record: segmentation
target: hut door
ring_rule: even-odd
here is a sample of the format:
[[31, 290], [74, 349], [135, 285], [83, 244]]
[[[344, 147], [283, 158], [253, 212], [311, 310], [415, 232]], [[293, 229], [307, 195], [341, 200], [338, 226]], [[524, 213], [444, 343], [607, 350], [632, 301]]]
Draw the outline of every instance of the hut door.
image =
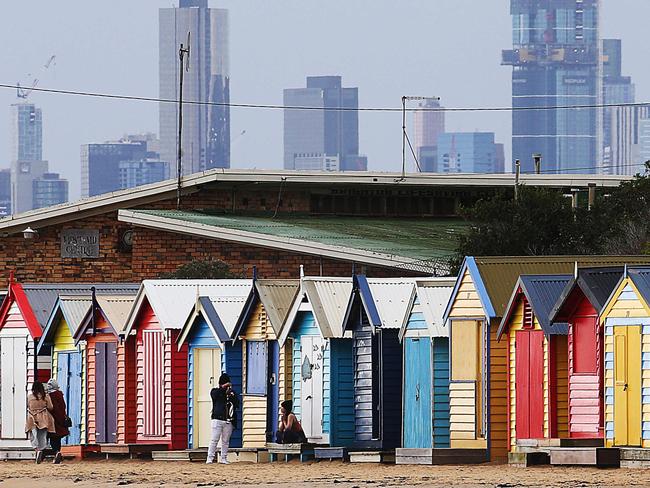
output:
[[1, 437], [5, 439], [20, 438], [25, 439], [24, 426], [24, 421], [27, 401], [26, 397], [27, 361], [27, 337], [1, 337], [0, 342], [0, 371], [2, 375], [0, 382], [1, 388], [0, 393]]
[[100, 342], [95, 344], [95, 416], [96, 432], [95, 432], [97, 443], [115, 443], [117, 438], [117, 362], [116, 343], [106, 343]]
[[194, 349], [194, 388], [193, 395], [195, 399], [195, 417], [193, 420], [193, 427], [195, 436], [193, 448], [208, 447], [211, 437], [211, 419], [212, 407], [211, 392], [212, 388], [218, 387], [218, 380], [221, 374], [221, 353], [220, 349], [209, 348], [205, 349]]
[[267, 408], [267, 442], [275, 442], [276, 434], [279, 421], [279, 383], [280, 361], [280, 355], [279, 344], [277, 340], [269, 341], [268, 387]]
[[302, 336], [301, 341], [301, 410], [302, 416], [301, 421], [306, 437], [311, 440], [318, 440], [323, 437], [322, 424], [323, 402], [323, 340], [317, 336]]
[[515, 393], [516, 409], [516, 439], [539, 439], [544, 437], [544, 336], [542, 331], [516, 331], [516, 338], [515, 355], [516, 367], [516, 389]]
[[431, 393], [432, 378], [431, 357], [431, 344], [429, 338], [406, 338], [405, 343], [404, 368], [404, 398], [403, 409], [404, 413], [403, 434], [403, 447], [408, 448], [432, 448], [432, 416]]
[[82, 409], [81, 400], [82, 371], [81, 366], [81, 354], [77, 352], [59, 352], [57, 362], [57, 377], [60, 388], [64, 396], [67, 412], [72, 422], [72, 426], [69, 429], [70, 433], [67, 437], [63, 438], [63, 444], [68, 445], [79, 445], [81, 442], [81, 413]]
[[614, 328], [614, 377], [615, 381], [614, 416], [614, 444], [618, 446], [641, 446], [641, 326], [620, 326]]

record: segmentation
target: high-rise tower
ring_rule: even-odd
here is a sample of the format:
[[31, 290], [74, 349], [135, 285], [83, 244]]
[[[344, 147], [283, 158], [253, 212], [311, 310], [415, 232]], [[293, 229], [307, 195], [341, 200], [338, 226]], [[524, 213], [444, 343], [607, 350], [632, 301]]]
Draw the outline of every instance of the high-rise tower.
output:
[[533, 153], [543, 154], [543, 172], [594, 172], [599, 154], [599, 120], [602, 116], [596, 108], [566, 109], [548, 109], [548, 107], [596, 105], [600, 99], [599, 0], [511, 0], [511, 11], [513, 22], [513, 49], [503, 51], [503, 64], [513, 66], [512, 83], [512, 102], [514, 109], [539, 107], [543, 110], [514, 110], [512, 115], [513, 131], [513, 159], [521, 159], [522, 171], [533, 171]]
[[[197, 101], [226, 104], [230, 101], [228, 54], [228, 10], [208, 8], [208, 0], [181, 0], [178, 8], [163, 8], [159, 10], [159, 91], [161, 99], [178, 100], [180, 60], [179, 49], [181, 43], [186, 44], [189, 31], [191, 37], [190, 69], [184, 75], [183, 100], [188, 101]], [[230, 168], [230, 113], [228, 105], [203, 105], [186, 103], [183, 107], [183, 173], [187, 174], [213, 168]], [[177, 159], [178, 113], [177, 104], [161, 102], [159, 111], [161, 159], [174, 167]]]

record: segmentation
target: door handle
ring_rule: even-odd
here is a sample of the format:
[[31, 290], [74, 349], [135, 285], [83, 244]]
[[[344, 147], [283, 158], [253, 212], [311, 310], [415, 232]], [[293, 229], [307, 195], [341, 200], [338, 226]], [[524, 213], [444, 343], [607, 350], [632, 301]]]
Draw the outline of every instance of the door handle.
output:
[[305, 398], [305, 400], [309, 400], [313, 398], [311, 397], [313, 396], [309, 395]]
[[628, 386], [627, 382], [624, 386], [623, 391], [626, 391], [628, 387]]
[[274, 373], [272, 373], [270, 377], [269, 383], [274, 386], [276, 385], [276, 374]]
[[416, 386], [416, 392], [415, 397], [416, 401], [419, 401], [420, 395], [420, 388], [419, 384], [417, 385]]

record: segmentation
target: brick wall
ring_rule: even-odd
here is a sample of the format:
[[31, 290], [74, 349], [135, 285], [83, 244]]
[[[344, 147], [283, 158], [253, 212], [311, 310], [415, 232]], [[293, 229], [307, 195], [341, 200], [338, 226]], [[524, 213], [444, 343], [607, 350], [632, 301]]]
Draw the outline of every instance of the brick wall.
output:
[[[232, 270], [251, 278], [253, 266], [257, 266], [258, 276], [266, 278], [295, 278], [299, 276], [299, 266], [303, 264], [306, 275], [351, 276], [353, 263], [286, 252], [134, 227], [134, 244], [131, 253], [119, 249], [119, 236], [131, 226], [117, 221], [117, 211], [80, 220], [38, 229], [39, 235], [35, 240], [25, 240], [21, 234], [0, 238], [0, 287], [8, 281], [10, 271], [14, 269], [16, 281], [25, 282], [137, 282], [143, 279], [159, 277], [160, 273], [174, 271], [181, 265], [192, 261], [213, 258], [221, 259], [230, 265]], [[278, 192], [258, 191], [243, 187], [234, 192], [206, 189], [183, 198], [183, 208], [232, 210], [234, 199], [236, 211], [274, 211], [278, 200]], [[95, 259], [61, 258], [60, 241], [62, 229], [100, 229], [100, 257]], [[280, 212], [305, 212], [309, 210], [309, 194], [305, 192], [282, 192]], [[398, 270], [367, 267], [366, 272], [372, 276], [402, 276], [407, 273]], [[147, 206], [141, 208], [175, 208], [175, 198]]]

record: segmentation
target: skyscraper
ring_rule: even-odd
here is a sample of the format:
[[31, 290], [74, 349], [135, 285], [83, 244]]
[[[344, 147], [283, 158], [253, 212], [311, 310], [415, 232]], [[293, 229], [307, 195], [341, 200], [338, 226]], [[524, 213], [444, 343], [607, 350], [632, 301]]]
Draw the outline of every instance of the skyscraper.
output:
[[[307, 88], [284, 89], [284, 106], [303, 106], [324, 108], [323, 110], [284, 109], [284, 169], [301, 169], [301, 164], [296, 165], [296, 161], [302, 158], [322, 158], [323, 163], [329, 158], [338, 157], [340, 171], [363, 171], [367, 169], [367, 159], [359, 154], [358, 88], [343, 88], [341, 76], [307, 77]], [[332, 110], [336, 108], [345, 108], [350, 110]]]
[[[415, 150], [421, 167], [424, 171], [427, 164], [423, 164], [423, 160], [427, 160], [427, 156], [431, 154], [438, 141], [438, 136], [445, 131], [445, 113], [442, 111], [436, 111], [432, 110], [428, 111], [415, 111], [414, 123], [415, 135]], [[428, 99], [423, 101], [419, 104], [419, 108], [426, 109], [434, 109], [441, 108], [440, 101], [432, 99]]]
[[[551, 107], [573, 105], [596, 105], [600, 100], [599, 53], [599, 0], [511, 0], [511, 11], [513, 23], [513, 49], [503, 51], [503, 64], [513, 66], [512, 83], [512, 103], [514, 108]], [[594, 172], [599, 151], [598, 140], [598, 126], [601, 115], [596, 108], [576, 109], [515, 110], [512, 115], [513, 131], [512, 147], [513, 158], [521, 161], [523, 171], [533, 171], [532, 155], [537, 152], [543, 154], [543, 172]]]
[[[179, 8], [163, 8], [159, 10], [159, 94], [162, 99], [177, 100], [179, 93], [179, 74], [180, 66], [179, 53], [180, 43], [187, 44], [188, 32], [191, 38], [189, 69], [184, 75], [183, 100], [188, 101], [198, 101], [222, 104], [230, 102], [228, 47], [228, 11], [223, 9], [209, 9], [207, 0], [181, 0]], [[230, 113], [229, 106], [185, 104], [183, 108], [183, 130], [182, 149], [183, 173], [187, 174], [214, 168], [230, 168]], [[161, 159], [176, 167], [177, 156], [178, 116], [176, 104], [161, 102], [159, 108]]]
[[479, 132], [471, 133], [443, 133], [439, 135], [437, 143], [437, 151], [438, 163], [434, 171], [441, 173], [494, 173], [501, 164], [499, 148], [495, 143], [495, 133]]
[[60, 204], [68, 201], [69, 186], [67, 180], [61, 179], [58, 173], [44, 173], [41, 177], [34, 179], [32, 183], [33, 187], [32, 196], [33, 200], [32, 205], [32, 209], [37, 209]]

